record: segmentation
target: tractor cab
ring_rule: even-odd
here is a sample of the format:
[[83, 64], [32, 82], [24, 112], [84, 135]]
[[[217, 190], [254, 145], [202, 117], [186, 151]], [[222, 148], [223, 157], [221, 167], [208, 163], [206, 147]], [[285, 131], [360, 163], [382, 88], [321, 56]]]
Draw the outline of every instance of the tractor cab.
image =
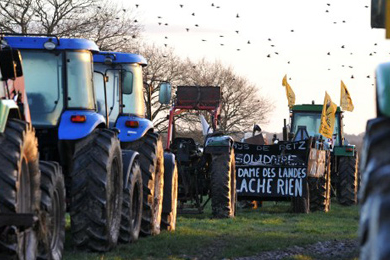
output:
[[[98, 107], [98, 113], [105, 115], [103, 102], [107, 102], [110, 127], [114, 127], [119, 129], [119, 139], [123, 142], [131, 142], [139, 139], [145, 135], [149, 130], [153, 129], [153, 124], [151, 120], [145, 117], [146, 108], [144, 98], [144, 86], [142, 68], [148, 65], [145, 58], [138, 54], [115, 52], [100, 52], [93, 55], [95, 71], [105, 76], [105, 86], [103, 85], [104, 81], [96, 80], [95, 88]], [[169, 100], [170, 98], [170, 84], [165, 82], [160, 84], [160, 88], [164, 85]], [[105, 87], [107, 91], [107, 97], [103, 96]], [[100, 76], [95, 73], [95, 77]]]
[[[319, 132], [321, 121], [321, 117], [323, 106], [324, 105], [306, 104], [302, 105], [296, 105], [292, 108], [291, 113], [291, 128], [290, 132], [297, 136], [299, 135], [298, 131], [300, 126], [306, 126], [307, 135], [310, 137], [315, 137], [319, 139], [325, 139]], [[339, 106], [336, 112], [336, 118], [335, 122], [333, 135], [333, 139], [328, 141], [334, 145], [332, 146], [342, 146], [344, 142], [343, 138], [342, 125], [342, 113]]]
[[105, 119], [95, 111], [97, 109], [93, 85], [93, 72], [92, 53], [98, 51], [96, 44], [89, 40], [60, 38], [53, 36], [5, 36], [3, 41], [6, 45], [20, 50], [23, 61], [27, 95], [30, 108], [32, 125], [36, 128], [41, 154], [47, 159], [58, 160], [57, 141], [81, 139], [86, 136], [99, 125], [105, 125]]

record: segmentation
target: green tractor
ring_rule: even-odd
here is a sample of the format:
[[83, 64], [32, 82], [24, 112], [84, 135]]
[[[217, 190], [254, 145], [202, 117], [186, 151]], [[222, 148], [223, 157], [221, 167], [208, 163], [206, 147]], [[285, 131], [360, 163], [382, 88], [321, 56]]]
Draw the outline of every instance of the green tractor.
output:
[[305, 126], [308, 136], [315, 137], [323, 141], [324, 145], [331, 153], [331, 180], [332, 190], [335, 194], [339, 203], [346, 206], [357, 204], [357, 195], [359, 179], [358, 166], [358, 154], [355, 145], [349, 144], [344, 135], [343, 125], [343, 113], [339, 106], [337, 109], [333, 135], [332, 139], [326, 139], [321, 135], [319, 133], [323, 105], [313, 104], [308, 104], [296, 105], [292, 107], [290, 116], [291, 122], [290, 134], [287, 134], [287, 127], [284, 127], [283, 132], [283, 136], [284, 140], [294, 138], [300, 126]]
[[24, 83], [21, 55], [17, 49], [0, 47], [0, 166], [0, 259], [37, 259], [61, 259], [65, 240], [65, 187], [61, 167], [55, 162], [39, 160], [38, 144], [34, 128], [31, 124], [31, 118]]

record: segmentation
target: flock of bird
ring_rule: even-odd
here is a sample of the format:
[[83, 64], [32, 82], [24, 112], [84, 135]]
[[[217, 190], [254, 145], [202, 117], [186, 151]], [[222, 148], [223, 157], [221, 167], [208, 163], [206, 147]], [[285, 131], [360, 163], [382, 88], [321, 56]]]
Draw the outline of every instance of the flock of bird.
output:
[[[240, 33], [241, 33], [240, 28], [232, 28], [229, 36], [225, 36], [224, 34], [218, 34], [214, 36], [213, 35], [214, 39], [210, 39], [214, 42], [212, 43], [218, 42], [215, 40], [219, 39], [218, 44], [222, 47], [226, 46], [229, 41], [228, 37], [235, 34], [241, 38], [241, 45], [231, 50], [238, 51], [242, 51], [245, 47], [245, 45], [250, 45], [256, 42], [256, 40], [248, 39], [243, 39], [244, 36], [241, 37]], [[269, 52], [265, 54], [265, 57], [269, 59], [284, 54], [282, 50], [277, 49], [278, 44], [270, 37], [266, 37], [267, 44], [269, 47]], [[188, 15], [188, 19], [190, 20], [199, 14], [188, 10], [187, 5], [180, 3], [178, 5], [183, 12], [186, 12]], [[183, 26], [182, 31], [189, 34], [194, 31], [198, 28], [201, 27], [200, 23], [194, 23], [192, 27], [188, 26]], [[165, 20], [163, 16], [157, 16], [155, 21], [157, 26], [166, 27], [170, 24]], [[166, 47], [170, 46], [169, 37], [169, 30], [165, 29], [167, 33], [161, 41], [164, 45]], [[332, 12], [332, 4], [324, 2], [324, 13], [328, 14]], [[348, 21], [344, 19], [340, 20], [332, 20], [331, 16], [328, 22], [335, 24], [346, 24]], [[212, 3], [209, 3], [209, 8], [223, 9], [223, 6]], [[235, 13], [233, 17], [231, 14], [231, 19], [235, 19], [239, 20], [243, 16], [239, 13]], [[377, 54], [376, 50], [367, 53], [367, 57], [372, 56]], [[340, 67], [353, 69], [354, 66], [350, 65], [344, 64]], [[346, 52], [347, 47], [349, 47], [344, 44], [339, 47], [339, 48]], [[297, 29], [291, 28], [285, 33], [295, 33]], [[199, 41], [202, 42], [206, 42], [211, 40], [207, 38], [200, 38]], [[366, 8], [368, 13], [370, 9], [368, 5], [362, 5], [361, 8]], [[142, 3], [138, 3], [134, 5], [137, 9], [142, 6]], [[286, 56], [284, 61], [288, 64], [292, 63]], [[332, 52], [328, 51], [323, 55], [332, 56]], [[353, 80], [355, 77], [352, 73], [350, 77]], [[373, 47], [377, 47], [377, 43], [373, 43]], [[349, 51], [349, 55], [353, 55], [353, 52]], [[370, 78], [373, 76], [367, 75], [366, 78]], [[161, 28], [162, 33], [165, 28]], [[332, 70], [329, 67], [328, 70]]]

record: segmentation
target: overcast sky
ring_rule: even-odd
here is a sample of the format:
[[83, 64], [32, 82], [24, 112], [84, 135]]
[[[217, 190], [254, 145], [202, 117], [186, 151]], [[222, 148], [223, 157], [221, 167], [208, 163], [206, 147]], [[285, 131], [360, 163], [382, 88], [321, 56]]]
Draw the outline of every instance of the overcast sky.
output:
[[375, 117], [375, 99], [374, 72], [377, 64], [388, 61], [390, 56], [390, 40], [385, 40], [385, 30], [370, 28], [370, 0], [246, 0], [235, 1], [229, 0], [166, 0], [162, 1], [152, 0], [139, 0], [127, 3], [137, 14], [138, 21], [145, 26], [144, 37], [149, 41], [162, 46], [166, 44], [174, 49], [177, 54], [184, 58], [188, 57], [194, 60], [205, 58], [210, 61], [220, 60], [228, 66], [232, 66], [238, 74], [245, 77], [259, 88], [261, 95], [269, 97], [276, 106], [267, 125], [261, 125], [262, 129], [269, 132], [281, 132], [283, 119], [288, 117], [288, 109], [285, 90], [281, 83], [283, 76], [287, 73], [288, 81], [296, 95], [296, 104], [309, 103], [313, 100], [322, 105], [326, 90], [338, 106], [340, 102], [340, 80], [343, 80], [351, 95], [355, 108], [354, 112], [345, 112], [345, 129], [347, 133], [357, 134], [364, 131], [367, 119]]

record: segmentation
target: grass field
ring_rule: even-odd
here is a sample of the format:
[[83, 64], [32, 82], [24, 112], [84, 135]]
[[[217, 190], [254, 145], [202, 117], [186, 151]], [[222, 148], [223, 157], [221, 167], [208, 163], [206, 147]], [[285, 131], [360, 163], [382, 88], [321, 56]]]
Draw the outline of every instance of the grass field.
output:
[[[126, 259], [217, 259], [252, 256], [262, 251], [276, 250], [298, 245], [303, 246], [315, 243], [319, 241], [357, 239], [357, 234], [359, 214], [358, 206], [344, 207], [332, 201], [331, 210], [327, 213], [318, 212], [307, 214], [296, 214], [288, 213], [290, 204], [286, 202], [264, 202], [264, 206], [255, 210], [249, 209], [239, 210], [236, 219], [211, 219], [210, 209], [206, 209], [205, 215], [182, 215], [177, 218], [177, 230], [173, 233], [163, 232], [158, 236], [142, 238], [134, 244], [120, 245], [111, 252], [102, 254], [75, 251], [71, 248], [69, 225], [68, 228], [64, 259], [113, 259], [117, 260]], [[315, 259], [310, 255], [300, 255], [291, 259]], [[358, 257], [358, 250], [351, 255], [346, 255], [344, 259], [353, 259]], [[325, 255], [323, 259], [328, 259]]]

